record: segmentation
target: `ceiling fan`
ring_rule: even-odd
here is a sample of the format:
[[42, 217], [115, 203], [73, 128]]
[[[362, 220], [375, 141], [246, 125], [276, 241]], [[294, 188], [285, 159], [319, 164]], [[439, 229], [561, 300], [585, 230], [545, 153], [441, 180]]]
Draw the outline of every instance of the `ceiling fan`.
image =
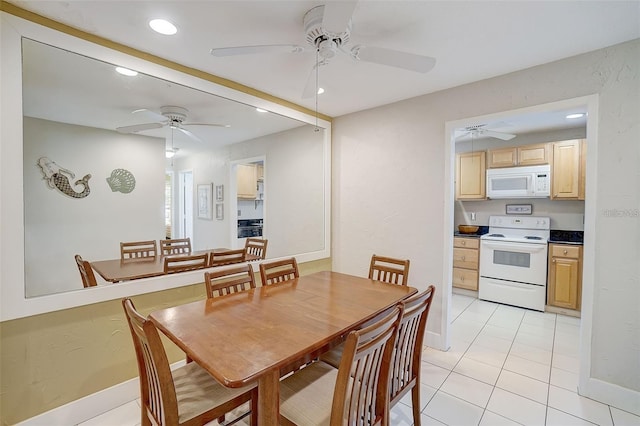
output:
[[358, 1], [330, 1], [323, 5], [317, 6], [308, 11], [304, 16], [303, 25], [307, 47], [291, 44], [259, 45], [216, 48], [210, 49], [212, 56], [221, 57], [265, 53], [290, 53], [297, 54], [311, 51], [316, 52], [316, 61], [309, 74], [302, 97], [307, 98], [314, 96], [317, 90], [317, 71], [320, 66], [327, 65], [339, 52], [356, 61], [373, 63], [400, 68], [416, 72], [425, 73], [429, 71], [434, 67], [436, 62], [435, 58], [379, 47], [360, 45], [348, 46], [352, 29], [351, 17]]
[[486, 124], [477, 124], [479, 125], [468, 126], [462, 129], [457, 130], [457, 132], [461, 132], [456, 137], [456, 139], [459, 139], [469, 135], [473, 137], [491, 137], [503, 140], [511, 140], [517, 136], [514, 134], [499, 132], [488, 129], [485, 128]]
[[115, 129], [121, 133], [137, 133], [142, 131], [160, 128], [167, 126], [169, 128], [178, 130], [194, 140], [202, 143], [202, 140], [183, 126], [201, 126], [224, 127], [229, 127], [231, 125], [206, 123], [186, 122], [188, 111], [186, 108], [175, 106], [162, 106], [159, 113], [146, 109], [139, 109], [132, 112], [132, 114], [143, 114], [151, 119], [155, 120], [155, 122], [145, 123], [134, 125], [119, 127]]

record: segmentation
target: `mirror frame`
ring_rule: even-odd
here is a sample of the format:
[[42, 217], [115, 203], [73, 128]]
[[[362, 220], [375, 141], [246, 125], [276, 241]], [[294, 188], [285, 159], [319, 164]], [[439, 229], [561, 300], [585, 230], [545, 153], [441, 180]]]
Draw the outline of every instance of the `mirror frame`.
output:
[[201, 272], [197, 271], [132, 281], [126, 285], [99, 286], [87, 291], [81, 289], [29, 298], [25, 297], [24, 252], [23, 156], [22, 57], [21, 40], [25, 37], [109, 63], [116, 64], [234, 101], [261, 108], [324, 129], [323, 151], [324, 211], [324, 248], [314, 252], [292, 254], [300, 263], [331, 257], [331, 118], [239, 84], [144, 53], [74, 29], [14, 7], [9, 14], [7, 3], [2, 2], [0, 32], [2, 59], [0, 66], [0, 107], [1, 111], [0, 142], [0, 235], [0, 321], [4, 321], [142, 294], [201, 283]]

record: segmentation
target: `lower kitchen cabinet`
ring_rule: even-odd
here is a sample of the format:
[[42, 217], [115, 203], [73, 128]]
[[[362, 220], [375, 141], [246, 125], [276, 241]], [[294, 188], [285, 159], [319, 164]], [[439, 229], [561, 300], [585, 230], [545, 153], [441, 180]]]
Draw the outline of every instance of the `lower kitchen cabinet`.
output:
[[549, 244], [549, 251], [548, 284], [547, 305], [575, 310], [580, 310], [581, 291], [582, 281], [582, 246], [563, 244]]
[[453, 276], [452, 283], [453, 287], [476, 291], [478, 290], [479, 250], [479, 238], [454, 237], [453, 260]]

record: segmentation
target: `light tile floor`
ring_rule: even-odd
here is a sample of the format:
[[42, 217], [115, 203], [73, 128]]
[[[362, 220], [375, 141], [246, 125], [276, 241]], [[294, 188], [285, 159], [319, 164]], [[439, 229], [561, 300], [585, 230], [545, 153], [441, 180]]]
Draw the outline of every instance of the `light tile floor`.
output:
[[[453, 315], [451, 349], [446, 352], [424, 347], [421, 386], [421, 420], [423, 425], [441, 425], [462, 426], [539, 425], [558, 426], [581, 425], [640, 426], [640, 417], [616, 408], [578, 395], [577, 390], [579, 358], [579, 319], [550, 313], [542, 313], [478, 300], [468, 296], [454, 294], [452, 301]], [[138, 401], [133, 401], [81, 424], [81, 426], [134, 426], [140, 424], [140, 407]], [[413, 424], [410, 394], [392, 409], [392, 426], [408, 426]]]

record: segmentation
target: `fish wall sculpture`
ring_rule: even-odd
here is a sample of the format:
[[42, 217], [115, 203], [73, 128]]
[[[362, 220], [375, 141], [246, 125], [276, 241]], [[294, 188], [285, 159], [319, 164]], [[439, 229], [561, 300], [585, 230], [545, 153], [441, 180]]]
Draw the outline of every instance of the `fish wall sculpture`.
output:
[[50, 188], [55, 189], [72, 198], [85, 198], [90, 194], [89, 179], [91, 178], [91, 174], [87, 174], [81, 179], [75, 181], [74, 186], [82, 185], [82, 191], [79, 192], [75, 190], [70, 181], [70, 180], [75, 179], [75, 174], [70, 170], [62, 168], [47, 157], [41, 157], [37, 163], [43, 174], [45, 180]]

